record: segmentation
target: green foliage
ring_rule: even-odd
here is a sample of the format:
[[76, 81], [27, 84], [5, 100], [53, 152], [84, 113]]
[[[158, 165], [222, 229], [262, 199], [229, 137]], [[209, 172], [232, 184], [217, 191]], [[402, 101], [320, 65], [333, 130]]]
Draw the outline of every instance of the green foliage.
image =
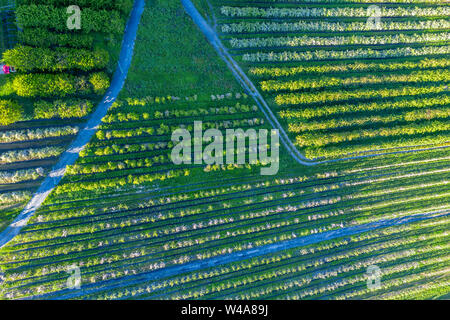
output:
[[[345, 21], [319, 20], [307, 21], [309, 20], [303, 20], [291, 22], [288, 20], [284, 22], [272, 22], [266, 21], [251, 22], [245, 20], [234, 23], [220, 25], [222, 33], [239, 33], [246, 32], [246, 33], [275, 32], [343, 32], [347, 31], [358, 32], [371, 30], [371, 26], [364, 21], [353, 21], [349, 22]], [[450, 25], [449, 21], [445, 19], [437, 19], [421, 21], [412, 20], [401, 21], [382, 19], [379, 25], [379, 30], [415, 30], [430, 29], [435, 30], [444, 29], [448, 29]]]
[[34, 116], [36, 119], [67, 118], [78, 118], [85, 117], [93, 108], [93, 103], [88, 100], [76, 100], [72, 99], [70, 100], [58, 100], [50, 102], [43, 100], [39, 101], [34, 104]]
[[322, 133], [310, 132], [304, 133], [296, 137], [296, 143], [300, 146], [324, 146], [330, 144], [334, 144], [366, 138], [374, 138], [385, 137], [390, 138], [394, 136], [405, 136], [450, 131], [450, 123], [439, 121], [431, 121], [419, 124], [413, 123], [402, 126], [386, 127], [375, 129], [359, 129], [352, 131], [329, 133], [325, 135]]
[[342, 87], [354, 85], [355, 86], [362, 86], [372, 84], [397, 83], [410, 83], [433, 82], [444, 82], [450, 80], [450, 71], [443, 69], [439, 69], [435, 70], [414, 71], [413, 73], [403, 74], [394, 73], [396, 74], [378, 75], [370, 75], [354, 77], [325, 77], [286, 81], [273, 80], [263, 81], [260, 83], [262, 91], [296, 91], [306, 89], [315, 89], [327, 87]]
[[105, 93], [110, 84], [110, 82], [109, 77], [105, 74], [107, 73], [94, 73], [90, 75], [89, 80], [89, 81], [93, 88], [93, 91], [97, 94], [101, 94]]
[[[348, 104], [326, 105], [317, 107], [303, 108], [300, 109], [290, 108], [282, 110], [278, 113], [280, 118], [294, 121], [310, 119], [317, 117], [330, 116], [335, 116], [341, 114], [348, 116], [356, 112], [371, 112], [388, 111], [393, 112], [408, 108], [424, 109], [424, 108], [450, 105], [450, 96], [444, 94], [436, 97], [412, 99], [396, 98], [385, 101], [379, 101], [370, 103]], [[422, 110], [418, 112], [424, 113]]]
[[149, 168], [157, 165], [170, 164], [170, 160], [168, 156], [164, 155], [158, 155], [156, 156], [150, 157], [143, 159], [133, 160], [135, 159], [127, 159], [122, 162], [108, 162], [104, 163], [84, 164], [80, 165], [76, 164], [71, 167], [67, 170], [67, 174], [71, 175], [86, 174], [102, 173], [110, 171], [129, 169], [138, 168]]
[[[396, 138], [391, 137], [387, 139], [385, 138], [379, 140], [376, 144], [377, 145], [364, 143], [349, 145], [344, 144], [338, 145], [332, 145], [320, 147], [313, 146], [304, 148], [304, 155], [310, 159], [327, 158], [342, 158], [342, 157], [363, 155], [372, 152], [372, 153], [386, 151], [386, 149], [403, 148], [411, 148], [411, 146], [429, 145], [445, 145], [449, 140], [449, 135], [445, 133], [439, 134], [434, 133], [426, 135], [422, 135], [417, 138], [404, 137]], [[300, 138], [299, 144], [303, 144], [303, 139]]]
[[22, 150], [11, 150], [0, 154], [0, 164], [19, 162], [17, 161], [27, 161], [32, 160], [43, 159], [57, 156], [63, 152], [65, 148], [59, 147], [45, 147], [41, 148], [33, 148]]
[[41, 139], [57, 137], [75, 135], [78, 131], [78, 127], [64, 126], [66, 127], [58, 127], [42, 128], [22, 130], [13, 130], [0, 132], [0, 143], [8, 143], [26, 141], [37, 140]]
[[141, 185], [151, 183], [157, 181], [163, 181], [167, 179], [174, 179], [174, 178], [189, 174], [189, 170], [171, 170], [166, 172], [160, 173], [149, 174], [139, 175], [128, 175], [127, 177], [119, 178], [111, 178], [107, 179], [97, 180], [93, 182], [81, 182], [77, 184], [67, 184], [63, 185], [59, 188], [55, 189], [56, 194], [73, 192], [82, 191], [84, 192], [96, 190], [103, 190], [107, 189], [114, 190], [129, 184]]
[[[229, 35], [225, 42], [245, 65], [250, 75], [259, 78], [258, 84], [267, 101], [277, 114], [290, 137], [307, 158], [342, 158], [351, 154], [364, 154], [376, 149], [378, 153], [390, 152], [390, 148], [421, 148], [448, 143], [445, 122], [449, 118], [448, 101], [449, 61], [444, 57], [449, 54], [448, 38], [449, 22], [445, 18], [450, 9], [440, 1], [430, 0], [431, 6], [422, 0], [391, 0], [389, 5], [376, 8], [384, 19], [373, 24], [366, 21], [371, 14], [369, 5], [360, 0], [313, 0], [309, 6], [299, 6], [300, 0], [286, 0], [289, 5], [272, 0], [263, 5], [256, 0], [217, 4], [216, 12], [219, 16], [218, 29]], [[433, 118], [443, 120], [430, 122]]]
[[[167, 164], [168, 138], [147, 136], [141, 127], [162, 129], [163, 133], [175, 126], [190, 127], [195, 119], [219, 121], [211, 125], [246, 126], [240, 121], [249, 116], [221, 108], [225, 105], [195, 100], [149, 99], [143, 97], [189, 96], [208, 92], [217, 87], [221, 93], [231, 92], [222, 85], [233, 78], [204, 72], [224, 69], [212, 59], [216, 54], [208, 48], [199, 32], [192, 32], [192, 23], [183, 12], [178, 0], [158, 0], [147, 7], [140, 33], [134, 65], [127, 82], [128, 89], [139, 94], [124, 97], [130, 105], [111, 109], [100, 130], [58, 187], [47, 199], [46, 205], [32, 217], [26, 232], [21, 233], [5, 248], [1, 249], [0, 260], [4, 279], [0, 296], [8, 299], [31, 298], [50, 292], [59, 297], [66, 288], [66, 279], [60, 278], [70, 264], [83, 265], [90, 283], [101, 286], [103, 281], [111, 279], [119, 286], [80, 298], [226, 298], [259, 299], [282, 298], [375, 298], [380, 292], [367, 290], [366, 266], [378, 264], [383, 272], [383, 293], [389, 294], [441, 280], [448, 272], [448, 176], [449, 149], [381, 156], [307, 167], [289, 163], [289, 169], [272, 178], [243, 174], [215, 174], [213, 168], [207, 175], [196, 168], [181, 170]], [[418, 223], [398, 223], [390, 227], [333, 239], [322, 234], [323, 241], [253, 258], [124, 287], [120, 278], [130, 274], [144, 274], [151, 271], [240, 251], [258, 250], [263, 246], [308, 235], [321, 239], [320, 233], [395, 218], [412, 217], [424, 213], [428, 218]], [[401, 86], [395, 88], [396, 98], [408, 101], [393, 105], [390, 93], [381, 102], [379, 98], [341, 103], [344, 99], [360, 99], [357, 95], [329, 96], [338, 102], [326, 101], [316, 109], [322, 119], [311, 119], [311, 125], [322, 125], [333, 118], [366, 119], [373, 116], [387, 118], [401, 108], [405, 119], [431, 116], [438, 110], [421, 112], [427, 106], [442, 106], [438, 99], [445, 94], [444, 83], [434, 87], [425, 85], [423, 91], [410, 89], [403, 98]], [[412, 143], [448, 141], [448, 134], [436, 132], [415, 140], [380, 138], [387, 140], [376, 147], [406, 146]], [[329, 149], [339, 156], [343, 153], [366, 151], [374, 144], [356, 145], [356, 141]], [[381, 86], [364, 87], [363, 99]], [[306, 103], [290, 110], [300, 111], [317, 107]], [[310, 155], [328, 156], [312, 145]], [[332, 5], [353, 0], [324, 0]], [[348, 113], [343, 117], [333, 116], [340, 111]], [[340, 70], [335, 70], [338, 74], [326, 76], [340, 78]], [[349, 72], [359, 72], [357, 65]], [[412, 282], [409, 275], [419, 276]], [[408, 106], [413, 97], [416, 104]], [[439, 273], [430, 273], [434, 267]], [[360, 78], [366, 75], [351, 74]]]
[[245, 53], [242, 57], [243, 60], [247, 62], [292, 62], [324, 60], [357, 59], [390, 58], [397, 58], [414, 56], [437, 55], [445, 55], [450, 53], [450, 46], [446, 45], [441, 46], [425, 46], [421, 47], [403, 46], [392, 49], [377, 50], [370, 48], [364, 48], [341, 50], [326, 50], [304, 51], [263, 52]]
[[381, 124], [385, 124], [397, 122], [411, 122], [421, 120], [427, 120], [439, 118], [445, 118], [450, 117], [450, 109], [428, 109], [424, 110], [408, 111], [397, 114], [376, 115], [357, 117], [350, 117], [348, 118], [344, 117], [340, 118], [338, 117], [324, 120], [293, 123], [288, 123], [288, 132], [299, 133], [307, 131], [324, 130], [343, 128], [353, 128], [359, 126]]
[[63, 97], [75, 94], [103, 94], [109, 86], [109, 78], [105, 73], [101, 72], [99, 73], [95, 73], [89, 76], [78, 76], [67, 74], [35, 74], [17, 75], [13, 81], [13, 87], [17, 95], [23, 97], [49, 97], [58, 96]]
[[9, 100], [0, 100], [0, 125], [8, 125], [14, 123], [23, 119], [23, 108], [17, 103], [13, 101]]
[[25, 44], [40, 47], [45, 47], [64, 46], [76, 48], [90, 48], [93, 46], [94, 36], [91, 34], [71, 33], [67, 33], [53, 32], [53, 31], [41, 28], [27, 28], [18, 34], [19, 41]]
[[392, 89], [388, 88], [384, 88], [379, 90], [373, 89], [349, 90], [341, 90], [337, 91], [333, 90], [321, 91], [317, 93], [296, 93], [280, 94], [275, 97], [275, 102], [279, 105], [290, 105], [316, 103], [330, 103], [336, 101], [352, 100], [374, 98], [390, 98], [407, 95], [418, 95], [443, 92], [444, 86], [435, 86], [425, 86], [421, 87], [407, 86]]
[[372, 36], [360, 35], [325, 37], [316, 37], [304, 35], [299, 37], [294, 37], [290, 36], [284, 37], [265, 37], [243, 38], [232, 38], [229, 42], [231, 47], [240, 49], [247, 48], [260, 48], [285, 47], [330, 46], [361, 45], [377, 45], [394, 44], [444, 42], [449, 38], [449, 32], [443, 32], [441, 33], [416, 33], [414, 34], [400, 33], [393, 35], [382, 35]]
[[336, 64], [332, 64], [328, 61], [326, 64], [310, 65], [300, 65], [293, 67], [253, 67], [249, 69], [249, 74], [262, 77], [283, 77], [315, 73], [320, 74], [333, 73], [362, 72], [385, 71], [383, 72], [402, 70], [437, 68], [445, 68], [450, 66], [450, 62], [447, 58], [439, 59], [434, 59], [427, 58], [417, 61], [391, 61], [375, 62], [363, 62], [357, 61], [350, 63], [340, 62]]
[[34, 71], [50, 71], [54, 72], [75, 69], [86, 71], [105, 68], [109, 60], [109, 56], [108, 52], [102, 49], [98, 49], [91, 51], [82, 49], [62, 48], [53, 48], [55, 49], [29, 47], [28, 46], [19, 45], [3, 53], [3, 60], [5, 64], [13, 66], [19, 71], [27, 72]]
[[[284, 18], [323, 17], [371, 17], [366, 7], [302, 7], [298, 8], [294, 7], [278, 7], [274, 8], [268, 7], [240, 7], [222, 6], [220, 10], [222, 15], [229, 17], [243, 17], [266, 18]], [[406, 17], [411, 16], [415, 17], [440, 16], [448, 16], [450, 13], [450, 8], [443, 6], [436, 6], [431, 8], [411, 7], [395, 7], [393, 8], [381, 7], [380, 11], [382, 17]]]
[[14, 94], [13, 81], [12, 81], [14, 76], [10, 74], [11, 75], [2, 75], [0, 78], [0, 97], [4, 97], [9, 96]]

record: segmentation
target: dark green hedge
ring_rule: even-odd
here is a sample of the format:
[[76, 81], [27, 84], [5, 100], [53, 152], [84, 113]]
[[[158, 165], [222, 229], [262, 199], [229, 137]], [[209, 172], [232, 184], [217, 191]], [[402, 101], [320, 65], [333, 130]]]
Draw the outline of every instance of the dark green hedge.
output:
[[85, 8], [91, 8], [97, 10], [103, 10], [101, 9], [110, 10], [116, 10], [124, 12], [129, 12], [133, 5], [133, 0], [16, 0], [16, 6], [33, 4], [38, 5], [49, 5], [57, 7], [68, 7], [72, 5], [78, 5], [82, 10]]
[[50, 71], [55, 72], [73, 69], [86, 71], [105, 68], [109, 61], [109, 55], [107, 51], [102, 49], [97, 49], [93, 51], [83, 49], [65, 48], [57, 48], [53, 49], [43, 48], [38, 48], [27, 46], [19, 45], [14, 48], [8, 50], [3, 53], [3, 62], [8, 65], [13, 66], [19, 71], [25, 72], [38, 71]]
[[0, 125], [8, 125], [18, 121], [23, 120], [23, 108], [17, 103], [13, 101], [9, 100], [0, 100]]
[[27, 28], [22, 31], [18, 33], [19, 42], [29, 45], [39, 47], [55, 47], [57, 46], [62, 47], [85, 48], [93, 48], [94, 37], [92, 34], [64, 33], [53, 32], [49, 30], [41, 28]]
[[[17, 21], [18, 25], [24, 28], [36, 27], [53, 29], [59, 31], [66, 32], [70, 31], [67, 26], [68, 15], [65, 8], [56, 8], [52, 6], [29, 4], [31, 5], [26, 5], [18, 6], [16, 12]], [[84, 33], [97, 32], [120, 34], [122, 34], [125, 26], [125, 22], [118, 11], [96, 10], [87, 8], [82, 11], [81, 28], [80, 32]]]

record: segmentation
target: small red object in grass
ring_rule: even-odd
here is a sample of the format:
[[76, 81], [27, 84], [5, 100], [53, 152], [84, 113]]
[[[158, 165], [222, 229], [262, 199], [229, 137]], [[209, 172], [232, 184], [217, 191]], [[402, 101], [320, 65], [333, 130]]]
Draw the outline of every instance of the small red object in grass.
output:
[[6, 74], [10, 74], [10, 67], [6, 65], [4, 65], [3, 68], [3, 73]]

